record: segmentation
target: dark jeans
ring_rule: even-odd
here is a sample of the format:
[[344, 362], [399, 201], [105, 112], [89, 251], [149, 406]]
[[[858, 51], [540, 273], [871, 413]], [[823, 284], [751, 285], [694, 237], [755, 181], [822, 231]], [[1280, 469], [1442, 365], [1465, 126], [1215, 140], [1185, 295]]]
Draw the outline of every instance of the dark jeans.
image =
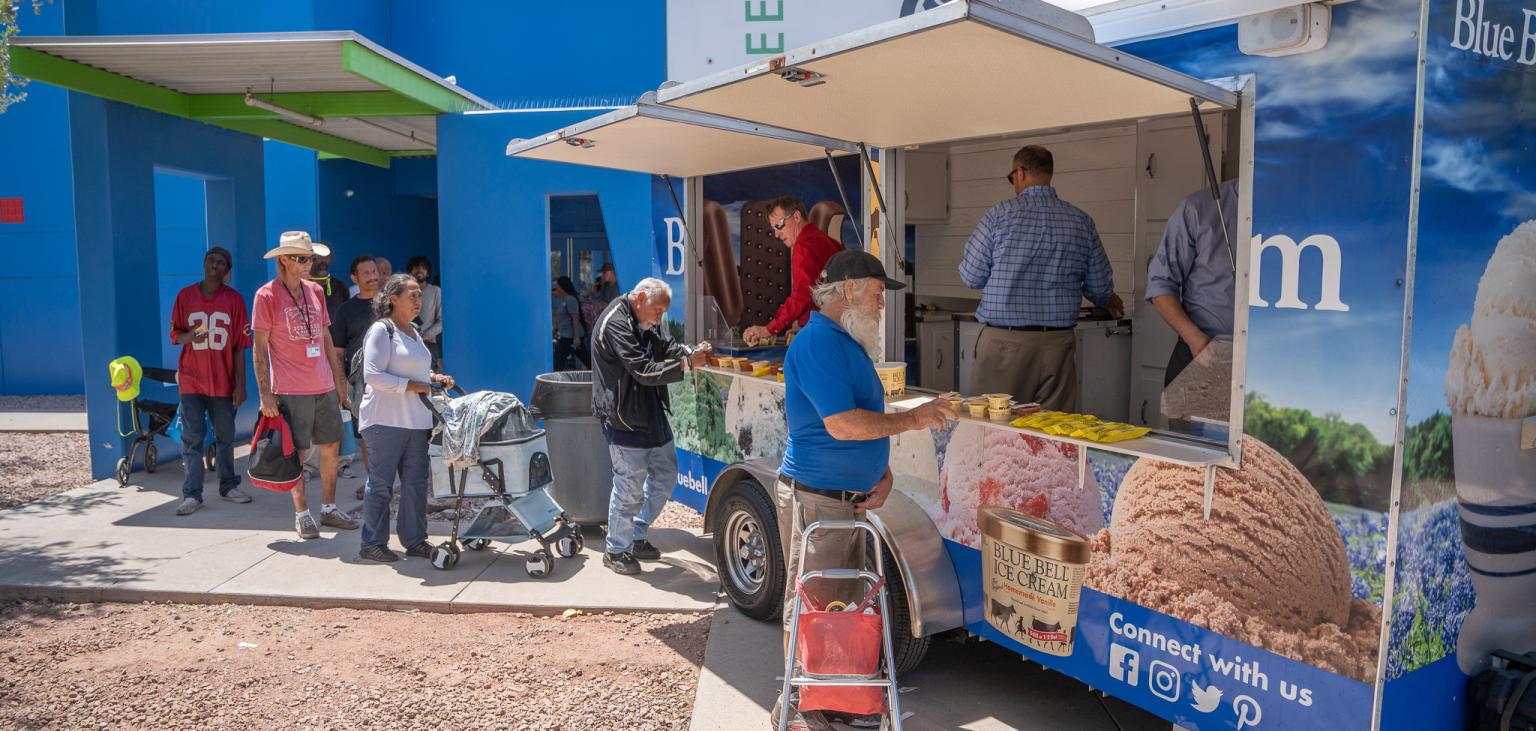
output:
[[579, 363], [578, 368], [583, 369], [587, 368], [588, 358], [582, 343], [572, 338], [560, 338], [555, 340], [554, 349], [554, 365], [556, 371], [568, 370], [568, 361], [572, 355], [575, 355]]
[[427, 540], [426, 502], [430, 488], [429, 429], [409, 429], [372, 424], [363, 430], [363, 438], [368, 446], [369, 470], [365, 496], [361, 544], [363, 548], [388, 544], [390, 507], [396, 475], [400, 479], [401, 493], [397, 523], [397, 532], [402, 546], [407, 548]]
[[207, 419], [212, 421], [216, 442], [216, 462], [220, 480], [219, 493], [224, 495], [241, 484], [241, 479], [233, 469], [234, 407], [231, 397], [215, 397], [198, 394], [181, 394], [182, 440], [182, 460], [185, 474], [182, 489], [183, 496], [203, 500], [204, 448]]

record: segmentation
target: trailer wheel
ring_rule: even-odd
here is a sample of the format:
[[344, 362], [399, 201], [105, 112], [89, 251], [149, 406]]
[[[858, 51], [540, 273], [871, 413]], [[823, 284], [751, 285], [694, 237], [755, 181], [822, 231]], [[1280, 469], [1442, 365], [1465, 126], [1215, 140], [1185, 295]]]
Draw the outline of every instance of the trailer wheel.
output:
[[741, 612], [754, 619], [767, 620], [778, 617], [784, 593], [785, 569], [774, 506], [766, 491], [755, 480], [744, 479], [729, 486], [723, 498], [712, 529], [717, 565], [727, 596]]
[[906, 594], [905, 583], [894, 557], [886, 546], [883, 550], [883, 560], [887, 575], [886, 592], [889, 603], [889, 617], [893, 654], [893, 664], [898, 676], [916, 669], [924, 658], [930, 646], [932, 636], [912, 637], [910, 605]]

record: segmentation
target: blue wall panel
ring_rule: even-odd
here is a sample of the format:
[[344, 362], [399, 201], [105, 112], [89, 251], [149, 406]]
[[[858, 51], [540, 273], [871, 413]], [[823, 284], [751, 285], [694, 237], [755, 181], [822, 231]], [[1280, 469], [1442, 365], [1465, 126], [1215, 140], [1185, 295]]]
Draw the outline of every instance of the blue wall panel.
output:
[[[84, 359], [94, 372], [122, 353], [154, 358], [166, 331], [153, 285], [159, 274], [155, 220], [155, 171], [158, 166], [196, 173], [206, 177], [208, 235], [233, 251], [235, 269], [232, 285], [248, 297], [265, 278], [263, 151], [260, 139], [79, 94], [70, 94], [70, 111], [81, 300]], [[116, 435], [118, 402], [104, 383], [86, 389], [94, 476], [108, 476], [123, 447]], [[254, 414], [254, 399], [245, 410]], [[239, 421], [250, 424], [249, 415]]]
[[447, 116], [439, 121], [440, 247], [442, 266], [452, 280], [444, 295], [445, 365], [469, 389], [507, 390], [527, 399], [537, 374], [551, 369], [548, 239], [548, 198], [553, 195], [597, 194], [622, 281], [631, 283], [651, 273], [652, 240], [651, 176], [508, 158], [503, 154], [508, 138], [532, 136], [582, 120], [586, 113], [538, 113]]
[[390, 16], [390, 0], [313, 0], [313, 28], [318, 31], [341, 30], [355, 31], [375, 42], [388, 47], [391, 39]]
[[441, 76], [455, 75], [459, 85], [498, 105], [509, 106], [520, 100], [572, 100], [592, 96], [633, 98], [665, 81], [665, 2], [613, 3], [535, 3], [531, 2], [429, 3], [419, 1], [391, 3], [395, 33], [391, 49]]
[[337, 277], [347, 280], [347, 266], [352, 258], [363, 253], [388, 257], [397, 272], [403, 272], [405, 263], [414, 255], [425, 255], [437, 265], [437, 201], [428, 197], [395, 195], [395, 176], [388, 170], [348, 160], [331, 159], [319, 162], [318, 180], [319, 238], [334, 249], [333, 269]]
[[[301, 230], [314, 234], [318, 228], [316, 200], [317, 184], [316, 153], [310, 150], [275, 141], [268, 140], [263, 143], [265, 185], [265, 241], [269, 249], [275, 247], [282, 231]], [[275, 273], [268, 266], [265, 276], [270, 277]]]
[[70, 32], [106, 35], [305, 31], [313, 29], [312, 0], [263, 0], [259, 2], [208, 2], [204, 0], [158, 0], [150, 4], [139, 0], [96, 0], [96, 26], [94, 30], [72, 28]]
[[158, 170], [154, 175], [154, 206], [158, 279], [159, 321], [163, 325], [159, 356], [151, 361], [148, 353], [137, 355], [144, 364], [176, 369], [181, 348], [171, 343], [168, 333], [171, 310], [177, 293], [186, 286], [202, 279], [202, 262], [209, 244], [207, 232], [207, 197], [203, 180]]
[[[80, 310], [76, 274], [75, 229], [70, 166], [70, 135], [67, 123], [67, 91], [46, 84], [34, 83], [22, 88], [28, 98], [0, 116], [0, 138], [9, 142], [5, 146], [5, 174], [0, 175], [0, 198], [22, 198], [26, 222], [18, 224], [0, 224], [0, 250], [14, 253], [8, 266], [0, 274], [0, 284], [10, 295], [0, 309], [0, 394], [81, 393], [84, 387], [79, 330]], [[24, 33], [35, 35], [63, 34], [64, 11], [56, 6], [44, 6], [42, 14], [34, 15], [23, 5], [17, 20]]]

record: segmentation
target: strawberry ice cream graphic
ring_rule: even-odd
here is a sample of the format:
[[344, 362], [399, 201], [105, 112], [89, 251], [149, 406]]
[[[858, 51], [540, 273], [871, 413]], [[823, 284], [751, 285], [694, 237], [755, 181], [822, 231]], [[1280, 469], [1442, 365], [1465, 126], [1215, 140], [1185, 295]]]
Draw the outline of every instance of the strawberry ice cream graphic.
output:
[[943, 537], [973, 547], [980, 547], [980, 535], [976, 520], [976, 509], [984, 505], [1001, 506], [1044, 518], [1082, 534], [1092, 534], [1104, 526], [1099, 486], [1090, 473], [1081, 488], [1078, 483], [1078, 447], [1017, 432], [961, 422], [950, 436], [942, 463], [937, 510], [930, 510]]

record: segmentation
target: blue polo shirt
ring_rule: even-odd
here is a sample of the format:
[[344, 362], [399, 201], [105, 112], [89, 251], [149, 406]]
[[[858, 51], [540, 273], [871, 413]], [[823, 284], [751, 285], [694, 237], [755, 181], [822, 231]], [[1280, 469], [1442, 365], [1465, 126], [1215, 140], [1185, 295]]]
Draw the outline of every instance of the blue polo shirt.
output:
[[824, 418], [857, 408], [884, 414], [885, 406], [883, 390], [870, 357], [840, 325], [818, 312], [813, 312], [805, 328], [795, 337], [788, 350], [784, 366], [788, 439], [780, 473], [816, 488], [868, 492], [881, 479], [889, 463], [889, 438], [844, 441], [835, 439], [825, 430]]

